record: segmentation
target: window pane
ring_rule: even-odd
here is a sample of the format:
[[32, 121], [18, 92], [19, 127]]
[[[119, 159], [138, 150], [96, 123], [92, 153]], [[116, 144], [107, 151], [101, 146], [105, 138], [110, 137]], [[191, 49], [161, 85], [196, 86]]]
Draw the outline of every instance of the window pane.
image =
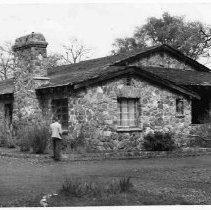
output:
[[68, 109], [67, 107], [62, 107], [62, 112], [65, 113], [69, 110]]
[[117, 121], [117, 125], [120, 126], [121, 124], [121, 114], [122, 116], [121, 109], [121, 100], [118, 100], [117, 103], [117, 114], [118, 116]]
[[131, 99], [132, 100], [128, 100], [128, 104], [129, 114], [129, 125], [131, 126], [135, 126], [135, 100]]
[[122, 106], [122, 126], [128, 126], [129, 125], [128, 122], [128, 107], [127, 100], [125, 99], [123, 99], [121, 104]]
[[176, 110], [177, 114], [183, 114], [184, 112], [184, 103], [182, 99], [176, 99]]
[[138, 99], [136, 99], [134, 103], [134, 108], [135, 114], [134, 112], [135, 118], [135, 124], [137, 127], [138, 123], [138, 116], [139, 118], [138, 109]]
[[138, 99], [133, 99], [119, 98], [118, 101], [117, 109], [118, 113], [118, 120], [117, 125], [119, 126], [128, 127], [133, 127], [137, 126], [138, 122], [137, 117], [138, 119], [138, 109], [137, 107], [138, 103]]

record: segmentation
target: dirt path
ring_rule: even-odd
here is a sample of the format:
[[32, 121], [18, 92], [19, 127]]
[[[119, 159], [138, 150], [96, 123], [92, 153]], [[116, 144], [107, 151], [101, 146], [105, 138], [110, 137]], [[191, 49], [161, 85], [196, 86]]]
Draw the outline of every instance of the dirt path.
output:
[[129, 176], [133, 177], [138, 187], [147, 187], [148, 189], [154, 191], [153, 187], [155, 184], [158, 188], [164, 186], [168, 189], [173, 187], [178, 189], [183, 188], [187, 189], [191, 188], [200, 190], [208, 196], [211, 194], [211, 155], [207, 155], [205, 156], [178, 158], [165, 158], [141, 160], [127, 160], [78, 162], [60, 162], [56, 163], [52, 161], [42, 161], [42, 162], [31, 159], [27, 159], [0, 157], [0, 206], [4, 206], [8, 202], [35, 195], [44, 194], [58, 190], [66, 177], [77, 176], [98, 176], [107, 178], [110, 177]]

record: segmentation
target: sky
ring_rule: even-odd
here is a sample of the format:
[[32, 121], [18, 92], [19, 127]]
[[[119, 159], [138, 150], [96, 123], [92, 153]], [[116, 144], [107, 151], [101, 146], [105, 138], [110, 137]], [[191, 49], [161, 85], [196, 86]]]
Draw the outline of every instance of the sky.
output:
[[99, 3], [92, 1], [69, 1], [65, 0], [55, 1], [26, 1], [3, 1], [0, 0], [0, 25], [1, 29], [0, 36], [0, 45], [7, 41], [13, 41], [17, 38], [32, 32], [38, 32], [43, 34], [49, 44], [48, 49], [48, 53], [65, 53], [61, 45], [67, 44], [72, 37], [76, 37], [83, 42], [87, 46], [92, 49], [92, 53], [91, 58], [102, 57], [110, 54], [112, 49], [112, 44], [115, 38], [130, 36], [132, 35], [136, 26], [140, 26], [145, 23], [147, 18], [153, 16], [159, 18], [163, 12], [169, 12], [170, 14], [179, 16], [184, 15], [186, 19], [191, 21], [198, 20], [206, 24], [211, 26], [211, 1], [182, 1], [164, 1], [105, 1], [98, 1]]

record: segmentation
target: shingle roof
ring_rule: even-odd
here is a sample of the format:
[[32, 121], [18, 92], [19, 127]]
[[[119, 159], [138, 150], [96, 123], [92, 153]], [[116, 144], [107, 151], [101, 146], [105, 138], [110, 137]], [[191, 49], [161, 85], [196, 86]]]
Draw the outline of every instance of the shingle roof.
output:
[[165, 68], [148, 66], [146, 67], [140, 67], [143, 69], [156, 75], [161, 77], [161, 78], [169, 80], [178, 85], [190, 86], [191, 85], [207, 86], [211, 86], [211, 72], [190, 71], [186, 70], [177, 69], [169, 68]]
[[87, 70], [98, 67], [98, 68], [104, 66], [109, 65], [120, 62], [123, 60], [127, 59], [138, 54], [141, 54], [148, 51], [153, 50], [159, 47], [161, 45], [157, 45], [157, 46], [145, 48], [146, 49], [137, 50], [130, 52], [123, 53], [109, 56], [93, 59], [82, 61], [78, 63], [66, 65], [55, 67], [49, 70], [48, 74], [49, 76], [57, 74], [62, 74], [67, 71], [71, 71], [78, 70], [76, 71], [83, 70]]
[[[198, 71], [188, 71], [176, 69], [172, 69], [153, 67], [142, 67], [142, 71], [143, 70], [150, 72], [160, 77], [173, 82], [179, 85], [210, 85], [211, 77], [211, 73], [207, 73], [207, 71], [211, 71], [208, 68], [189, 58], [178, 51], [172, 48], [167, 45], [161, 45], [148, 48], [144, 50], [139, 50], [132, 52], [110, 56], [89, 60], [83, 61], [79, 63], [61, 66], [55, 68], [47, 73], [50, 78], [50, 84], [44, 87], [39, 87], [42, 88], [60, 86], [79, 83], [91, 79], [97, 78], [103, 75], [107, 74], [111, 74], [122, 69], [121, 65], [122, 66], [128, 65], [128, 61], [131, 59], [136, 59], [141, 56], [145, 56], [149, 53], [160, 51], [168, 51], [172, 53], [179, 58], [183, 57], [194, 66], [196, 67]], [[0, 82], [0, 94], [4, 94], [13, 93], [13, 80], [10, 79]], [[111, 67], [111, 65], [115, 65], [117, 67]]]

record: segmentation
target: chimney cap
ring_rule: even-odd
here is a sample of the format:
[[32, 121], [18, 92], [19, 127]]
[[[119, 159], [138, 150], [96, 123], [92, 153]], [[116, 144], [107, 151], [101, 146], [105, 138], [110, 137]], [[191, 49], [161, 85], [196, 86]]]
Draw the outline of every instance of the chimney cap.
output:
[[14, 43], [13, 49], [16, 53], [17, 50], [23, 49], [34, 46], [38, 46], [44, 48], [46, 48], [48, 44], [46, 41], [44, 35], [40, 33], [36, 33], [32, 32], [31, 34], [24, 36], [20, 37], [15, 40], [15, 45]]

